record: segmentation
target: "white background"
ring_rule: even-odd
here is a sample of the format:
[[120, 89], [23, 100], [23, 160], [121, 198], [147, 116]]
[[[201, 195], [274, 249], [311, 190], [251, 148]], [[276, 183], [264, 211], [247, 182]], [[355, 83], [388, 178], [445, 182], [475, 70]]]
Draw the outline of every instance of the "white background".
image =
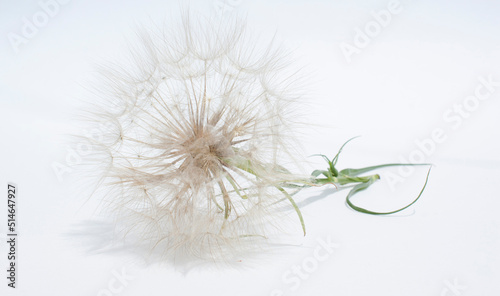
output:
[[[126, 53], [126, 40], [133, 40], [136, 26], [179, 20], [182, 2], [172, 1], [61, 1], [57, 12], [22, 44], [16, 46], [9, 40], [14, 34], [23, 37], [24, 18], [30, 21], [43, 10], [38, 1], [2, 1], [0, 6], [0, 185], [15, 182], [19, 188], [19, 258], [18, 289], [6, 288], [7, 244], [0, 244], [1, 295], [397, 295], [496, 295], [500, 293], [500, 228], [498, 182], [500, 175], [500, 86], [495, 86], [487, 100], [472, 100], [481, 78], [500, 81], [500, 3], [496, 1], [388, 1], [296, 1], [254, 0], [226, 1], [226, 12], [245, 16], [252, 31], [265, 35], [277, 33], [278, 39], [285, 47], [294, 49], [294, 59], [310, 73], [304, 101], [312, 126], [303, 135], [304, 155], [319, 153], [332, 155], [345, 140], [355, 135], [363, 135], [346, 148], [339, 163], [341, 167], [358, 167], [390, 162], [424, 161], [435, 164], [428, 186], [421, 200], [410, 210], [395, 217], [368, 216], [350, 210], [343, 204], [347, 191], [313, 190], [303, 192], [299, 197], [309, 234], [301, 239], [300, 230], [292, 234], [296, 243], [257, 260], [243, 260], [231, 266], [198, 266], [191, 268], [170, 264], [144, 264], [136, 254], [115, 248], [95, 248], [101, 238], [105, 244], [112, 236], [110, 228], [90, 223], [93, 201], [86, 203], [86, 192], [73, 184], [78, 175], [77, 170], [67, 171], [59, 180], [53, 168], [54, 164], [66, 164], [69, 153], [64, 133], [69, 132], [72, 115], [78, 112], [87, 84], [99, 63], [118, 54]], [[425, 170], [418, 170], [391, 187], [383, 173], [401, 176], [396, 169], [381, 172], [383, 180], [355, 200], [378, 211], [392, 209], [407, 202], [417, 193], [425, 175]], [[192, 1], [191, 10], [215, 14], [222, 0]], [[314, 250], [322, 246], [320, 240], [332, 240], [339, 246], [320, 263], [314, 256]], [[347, 45], [356, 46], [355, 37], [368, 28], [371, 37], [349, 57], [341, 50]], [[389, 7], [398, 9], [378, 33], [375, 14]], [[0, 233], [6, 238], [6, 190], [3, 190], [0, 206]], [[452, 121], [455, 106], [467, 104], [467, 114]], [[430, 144], [429, 140], [436, 129], [442, 131], [441, 142]], [[293, 274], [294, 266], [303, 266], [308, 270], [301, 278]], [[322, 168], [321, 159], [310, 158], [311, 167]], [[122, 271], [132, 278], [121, 282], [115, 276]], [[315, 203], [305, 202], [309, 196]]]

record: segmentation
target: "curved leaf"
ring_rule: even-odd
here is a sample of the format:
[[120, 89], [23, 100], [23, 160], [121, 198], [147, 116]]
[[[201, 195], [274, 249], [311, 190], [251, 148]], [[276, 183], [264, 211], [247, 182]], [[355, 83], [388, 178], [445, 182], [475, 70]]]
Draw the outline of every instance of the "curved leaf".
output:
[[411, 202], [411, 203], [400, 209], [388, 212], [376, 212], [365, 209], [357, 206], [352, 203], [350, 199], [353, 195], [367, 188], [377, 180], [378, 180], [375, 174], [369, 181], [365, 183], [361, 183], [353, 187], [349, 193], [346, 198], [346, 202], [348, 206], [357, 211], [363, 213], [374, 215], [387, 215], [396, 213], [406, 209], [418, 201], [425, 189], [427, 184], [432, 167], [430, 167], [427, 174], [425, 182], [419, 194], [416, 199]]

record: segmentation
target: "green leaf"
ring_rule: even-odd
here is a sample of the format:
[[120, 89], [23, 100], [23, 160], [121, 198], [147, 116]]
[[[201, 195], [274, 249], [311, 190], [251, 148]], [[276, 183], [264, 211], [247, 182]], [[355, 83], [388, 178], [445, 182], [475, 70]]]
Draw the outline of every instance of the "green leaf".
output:
[[219, 181], [218, 183], [221, 190], [223, 196], [224, 208], [224, 219], [228, 220], [231, 210], [231, 205], [229, 195], [222, 181]]
[[410, 164], [396, 163], [392, 163], [390, 164], [386, 164], [373, 166], [357, 169], [352, 169], [350, 168], [341, 170], [340, 173], [341, 175], [354, 176], [371, 171], [377, 169], [385, 167], [398, 166], [419, 166], [423, 165], [428, 166], [433, 165], [428, 163], [420, 164]]
[[326, 171], [322, 170], [316, 170], [312, 172], [311, 175], [315, 177], [317, 177], [322, 174], [322, 175], [327, 176]]
[[361, 136], [357, 136], [355, 137], [354, 137], [350, 139], [343, 144], [334, 158], [333, 157], [332, 163], [334, 167], [337, 163], [339, 156], [343, 149], [346, 145], [347, 144], [351, 141]]
[[276, 165], [276, 168], [278, 172], [287, 174], [291, 174], [291, 172], [287, 169], [284, 167], [280, 165]]
[[[299, 218], [303, 231], [305, 237], [306, 234], [306, 230], [304, 220], [300, 210], [292, 197], [286, 190], [279, 186], [274, 186], [281, 192], [282, 192], [292, 205], [296, 212]], [[246, 160], [244, 166], [239, 163], [234, 164], [236, 167], [249, 173], [253, 175], [258, 178], [258, 176], [254, 170], [253, 167], [255, 166], [248, 160]], [[226, 211], [227, 213], [227, 207], [225, 207]]]
[[322, 154], [314, 154], [309, 156], [319, 156], [323, 158], [329, 165], [331, 162], [327, 156]]
[[419, 194], [416, 199], [411, 202], [411, 203], [400, 209], [388, 212], [376, 212], [365, 209], [357, 206], [353, 204], [350, 200], [351, 197], [357, 193], [366, 189], [375, 182], [379, 178], [376, 178], [377, 175], [372, 176], [372, 178], [367, 182], [359, 184], [353, 187], [349, 193], [346, 198], [346, 203], [353, 209], [359, 212], [374, 215], [387, 215], [396, 213], [406, 209], [412, 205], [417, 202], [423, 193], [426, 187], [432, 167], [430, 167], [427, 174], [425, 182]]
[[[239, 189], [238, 188], [238, 184], [237, 186], [236, 182], [232, 176], [228, 174], [226, 177], [226, 178], [229, 182], [233, 188], [236, 193], [243, 199], [247, 199], [249, 197], [245, 194], [241, 194]], [[242, 188], [241, 190], [243, 190]]]
[[305, 237], [306, 234], [306, 230], [304, 221], [300, 210], [294, 200], [287, 191], [282, 188], [283, 187], [276, 186], [276, 187], [279, 191], [283, 193], [290, 202], [294, 208], [299, 218], [303, 231]]
[[360, 177], [356, 176], [354, 176], [342, 175], [335, 179], [335, 181], [341, 185], [344, 185], [352, 183], [364, 183], [369, 182], [371, 178], [376, 177], [374, 178], [379, 179], [379, 175], [363, 176]]

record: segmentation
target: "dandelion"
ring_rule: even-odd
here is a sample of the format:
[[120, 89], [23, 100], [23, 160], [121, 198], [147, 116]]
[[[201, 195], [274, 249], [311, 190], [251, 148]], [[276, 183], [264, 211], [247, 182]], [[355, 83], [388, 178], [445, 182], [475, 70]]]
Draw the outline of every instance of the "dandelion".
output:
[[[201, 257], [218, 257], [232, 249], [242, 248], [242, 242], [255, 237], [265, 237], [276, 225], [276, 213], [270, 214], [283, 197], [281, 183], [295, 177], [278, 164], [282, 156], [291, 156], [290, 147], [295, 147], [291, 133], [293, 113], [292, 105], [298, 96], [291, 91], [295, 77], [286, 74], [286, 62], [281, 51], [271, 45], [259, 49], [246, 34], [244, 25], [237, 21], [192, 20], [189, 16], [185, 16], [181, 25], [170, 32], [141, 32], [141, 47], [134, 50], [132, 68], [117, 67], [105, 70], [104, 77], [109, 92], [100, 109], [93, 111], [93, 117], [96, 123], [111, 122], [113, 132], [106, 133], [103, 140], [98, 143], [109, 161], [102, 184], [111, 191], [109, 201], [130, 225], [127, 231], [139, 233], [142, 241], [149, 242], [151, 247], [164, 250], [165, 254], [181, 252]], [[285, 72], [285, 80], [279, 77]]]
[[340, 151], [332, 161], [322, 155], [328, 163], [328, 170], [316, 170], [309, 176], [295, 175], [282, 166], [283, 162], [293, 158], [297, 144], [293, 134], [295, 113], [297, 76], [289, 69], [285, 54], [271, 44], [263, 48], [246, 34], [244, 24], [238, 21], [202, 19], [194, 20], [187, 13], [179, 26], [166, 30], [140, 33], [140, 46], [134, 48], [130, 65], [109, 67], [103, 71], [104, 90], [101, 103], [91, 112], [94, 124], [106, 123], [109, 127], [100, 138], [90, 141], [100, 147], [102, 153], [94, 158], [105, 171], [99, 185], [107, 190], [107, 201], [116, 211], [118, 220], [125, 224], [125, 233], [136, 236], [152, 250], [156, 250], [166, 256], [181, 254], [210, 259], [228, 259], [233, 254], [254, 248], [255, 239], [264, 238], [281, 229], [281, 223], [289, 216], [276, 210], [284, 201], [292, 206], [305, 235], [306, 231], [303, 218], [289, 190], [299, 190], [310, 186], [355, 184], [347, 199], [349, 205], [360, 212], [379, 214], [355, 206], [349, 199], [351, 195], [366, 188], [380, 177], [376, 175], [362, 177], [358, 175], [377, 168], [399, 164], [384, 165], [355, 170], [351, 169], [338, 171], [335, 167]]

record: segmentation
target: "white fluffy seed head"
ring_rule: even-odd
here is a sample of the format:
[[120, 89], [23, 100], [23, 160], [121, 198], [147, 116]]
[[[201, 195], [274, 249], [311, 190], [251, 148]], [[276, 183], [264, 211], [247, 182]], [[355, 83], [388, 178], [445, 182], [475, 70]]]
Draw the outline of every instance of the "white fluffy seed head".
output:
[[107, 124], [100, 138], [90, 140], [104, 152], [94, 159], [100, 163], [105, 163], [101, 185], [108, 192], [106, 199], [116, 211], [118, 220], [127, 234], [131, 234], [165, 256], [180, 254], [212, 259], [232, 260], [232, 255], [254, 248], [255, 240], [269, 235], [281, 227], [280, 223], [288, 215], [275, 209], [285, 197], [275, 186], [294, 177], [278, 163], [292, 159], [296, 145], [292, 132], [294, 115], [293, 103], [298, 97], [294, 87], [296, 76], [291, 74], [284, 53], [272, 46], [261, 47], [245, 33], [245, 26], [237, 20], [194, 18], [187, 14], [180, 25], [161, 30], [139, 33], [140, 41], [133, 51], [129, 65], [107, 67], [103, 72], [100, 104], [92, 113], [94, 123], [98, 125]]

